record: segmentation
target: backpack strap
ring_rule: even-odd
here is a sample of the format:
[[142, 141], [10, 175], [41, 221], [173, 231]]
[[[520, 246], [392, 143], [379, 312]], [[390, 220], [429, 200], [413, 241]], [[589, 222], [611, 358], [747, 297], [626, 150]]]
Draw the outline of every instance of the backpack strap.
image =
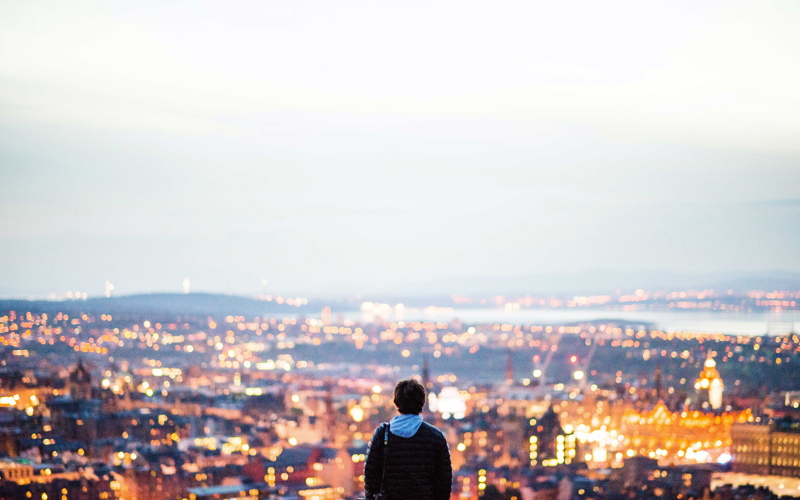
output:
[[383, 462], [381, 484], [380, 492], [379, 494], [381, 498], [385, 498], [385, 481], [386, 465], [388, 449], [389, 437], [389, 431], [390, 423], [388, 422], [383, 424], [384, 429], [383, 450]]

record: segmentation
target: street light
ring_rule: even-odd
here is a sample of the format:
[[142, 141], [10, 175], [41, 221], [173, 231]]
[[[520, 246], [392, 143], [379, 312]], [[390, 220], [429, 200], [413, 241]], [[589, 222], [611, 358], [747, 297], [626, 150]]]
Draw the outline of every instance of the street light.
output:
[[354, 405], [350, 410], [350, 414], [354, 421], [359, 422], [363, 421], [364, 414], [364, 410], [358, 405]]

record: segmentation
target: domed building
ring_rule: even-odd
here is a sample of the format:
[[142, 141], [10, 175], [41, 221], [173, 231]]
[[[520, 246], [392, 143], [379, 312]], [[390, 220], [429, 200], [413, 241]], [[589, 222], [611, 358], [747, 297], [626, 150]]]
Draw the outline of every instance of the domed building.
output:
[[695, 388], [698, 392], [699, 399], [701, 403], [707, 402], [712, 409], [716, 410], [722, 408], [722, 396], [724, 385], [720, 375], [716, 369], [716, 364], [712, 357], [711, 351], [708, 356], [705, 362], [704, 367], [695, 383]]

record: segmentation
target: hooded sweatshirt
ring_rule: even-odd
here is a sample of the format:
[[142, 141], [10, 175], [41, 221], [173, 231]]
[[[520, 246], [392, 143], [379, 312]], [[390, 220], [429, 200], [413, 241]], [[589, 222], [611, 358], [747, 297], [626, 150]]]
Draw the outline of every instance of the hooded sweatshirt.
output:
[[415, 435], [421, 425], [423, 420], [421, 415], [405, 414], [400, 414], [390, 420], [389, 428], [391, 433], [397, 436], [405, 438], [409, 438]]

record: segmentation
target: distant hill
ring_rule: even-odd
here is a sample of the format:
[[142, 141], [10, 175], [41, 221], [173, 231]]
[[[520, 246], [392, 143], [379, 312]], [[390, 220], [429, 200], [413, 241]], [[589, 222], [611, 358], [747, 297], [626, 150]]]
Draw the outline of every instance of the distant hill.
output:
[[404, 303], [408, 307], [424, 307], [451, 303], [452, 294], [483, 295], [520, 295], [613, 294], [617, 289], [629, 293], [636, 289], [671, 291], [698, 289], [733, 290], [740, 293], [750, 290], [800, 290], [800, 272], [776, 271], [753, 273], [718, 273], [693, 275], [659, 271], [623, 271], [603, 270], [577, 273], [555, 273], [491, 277], [472, 276], [445, 278], [398, 287], [390, 294], [373, 294], [362, 299], [310, 300], [308, 304], [299, 307], [242, 296], [205, 293], [159, 293], [59, 301], [11, 299], [0, 299], [0, 312], [9, 310], [51, 313], [133, 314], [204, 315], [218, 316], [226, 315], [263, 316], [304, 314], [312, 317], [318, 316], [323, 306], [331, 306], [334, 313], [358, 310], [362, 300]]
[[800, 273], [790, 272], [775, 271], [771, 272], [745, 274], [718, 282], [710, 288], [718, 290], [723, 290], [730, 289], [738, 291], [753, 290], [759, 290], [772, 291], [776, 290], [783, 291], [800, 290]]
[[[71, 300], [61, 301], [0, 299], [0, 310], [13, 310], [37, 312], [81, 312], [102, 314], [139, 313], [150, 313], [204, 315], [211, 315], [215, 316], [233, 314], [248, 316], [258, 316], [288, 314], [318, 314], [324, 304], [311, 302], [299, 307], [283, 304], [278, 304], [274, 301], [269, 302], [247, 297], [220, 294], [198, 293], [183, 294], [177, 293], [155, 293], [103, 298], [92, 298], [85, 300]], [[337, 311], [344, 310], [341, 306]]]

